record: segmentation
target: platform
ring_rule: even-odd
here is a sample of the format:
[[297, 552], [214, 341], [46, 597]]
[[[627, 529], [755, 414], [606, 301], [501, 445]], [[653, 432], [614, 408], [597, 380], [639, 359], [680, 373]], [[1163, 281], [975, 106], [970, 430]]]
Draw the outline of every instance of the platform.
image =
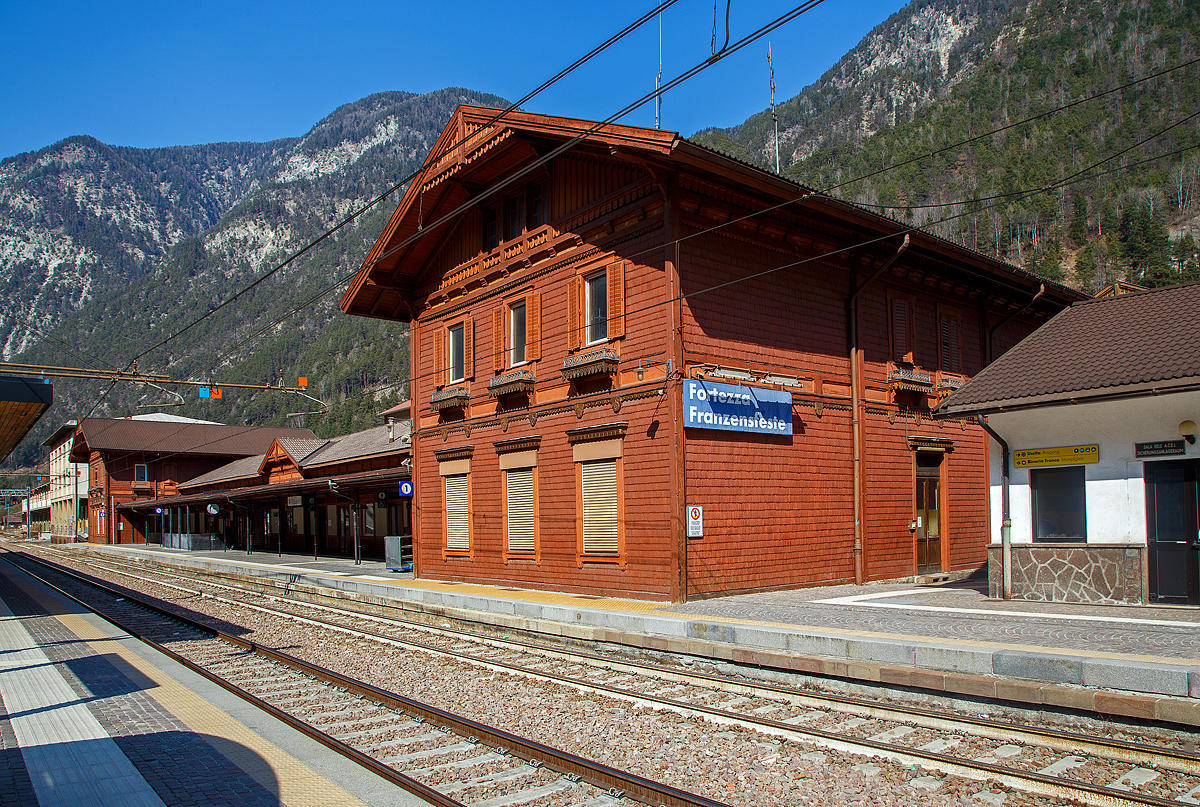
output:
[[51, 591], [6, 563], [0, 562], [0, 744], [4, 750], [0, 776], [0, 803], [68, 807], [155, 807], [199, 804], [250, 807], [257, 805], [389, 805], [411, 807], [425, 803], [363, 769]]
[[870, 584], [741, 595], [674, 604], [412, 579], [412, 575], [388, 572], [379, 561], [355, 566], [351, 560], [229, 551], [189, 553], [142, 546], [73, 545], [72, 551], [111, 552], [176, 565], [286, 581], [290, 587], [323, 587], [431, 613], [442, 613], [501, 626], [682, 653], [804, 673], [1042, 706], [1091, 710], [1128, 717], [1200, 725], [1200, 609], [1174, 606], [1089, 605], [989, 600], [983, 578], [935, 585]]

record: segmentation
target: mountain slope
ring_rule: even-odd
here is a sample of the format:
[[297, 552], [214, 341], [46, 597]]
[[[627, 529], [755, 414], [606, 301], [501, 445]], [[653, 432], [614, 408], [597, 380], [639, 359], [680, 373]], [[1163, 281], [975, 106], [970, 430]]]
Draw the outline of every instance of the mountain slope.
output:
[[[1122, 0], [1107, 4], [1075, 0], [918, 0], [885, 21], [817, 82], [779, 108], [781, 169], [797, 180], [932, 230], [970, 246], [1091, 291], [1116, 278], [1154, 284], [1200, 277], [1191, 231], [1198, 226], [1195, 195], [1200, 179], [1200, 164], [1195, 151], [1173, 153], [1200, 144], [1197, 118], [1175, 125], [1200, 107], [1200, 68], [1191, 66], [969, 143], [962, 142], [1193, 60], [1200, 51], [1200, 6], [1181, 0]], [[775, 141], [768, 110], [731, 129], [698, 132], [696, 140], [762, 165], [773, 165]], [[1071, 181], [1049, 194], [1027, 195], [1026, 191]]]
[[[36, 153], [6, 160], [0, 175], [0, 277], [6, 291], [2, 320], [6, 359], [36, 364], [123, 368], [131, 358], [201, 316], [415, 170], [459, 102], [498, 107], [507, 104], [494, 96], [453, 88], [425, 94], [384, 92], [338, 108], [302, 137], [261, 144], [228, 144], [145, 150], [115, 148], [77, 137]], [[337, 232], [251, 292], [139, 362], [139, 367], [179, 378], [273, 384], [308, 375], [314, 396], [337, 406], [325, 417], [309, 417], [307, 425], [327, 437], [365, 426], [378, 407], [406, 396], [407, 334], [401, 325], [348, 318], [336, 308], [336, 291], [316, 299], [320, 292], [357, 268], [398, 200], [398, 193]], [[283, 423], [289, 413], [314, 411], [315, 402], [276, 393], [228, 391], [219, 402], [185, 391], [186, 404], [169, 411], [226, 422]], [[29, 463], [37, 454], [35, 439], [62, 420], [84, 415], [106, 389], [104, 384], [57, 381], [55, 406], [10, 462]], [[96, 414], [123, 414], [175, 400], [158, 389], [117, 387], [104, 398]], [[259, 329], [295, 309], [300, 313], [237, 348]]]

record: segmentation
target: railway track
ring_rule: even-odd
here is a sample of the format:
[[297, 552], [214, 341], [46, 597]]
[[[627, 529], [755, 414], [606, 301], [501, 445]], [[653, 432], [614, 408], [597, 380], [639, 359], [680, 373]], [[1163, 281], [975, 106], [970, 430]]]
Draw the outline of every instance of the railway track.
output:
[[439, 807], [614, 807], [632, 802], [672, 807], [728, 807], [720, 802], [609, 767], [379, 688], [284, 653], [232, 635], [56, 565], [6, 551], [4, 560], [145, 642], [364, 767]]
[[[1152, 742], [1110, 738], [967, 715], [807, 691], [565, 649], [475, 635], [447, 627], [440, 628], [298, 600], [275, 592], [256, 592], [234, 584], [206, 580], [199, 588], [195, 577], [106, 559], [88, 565], [143, 585], [164, 586], [181, 594], [202, 596], [280, 618], [298, 620], [352, 637], [434, 654], [490, 670], [555, 683], [661, 711], [670, 711], [842, 752], [877, 757], [969, 779], [986, 779], [1026, 793], [1094, 804], [1200, 804], [1200, 757], [1195, 752]], [[924, 777], [929, 788], [937, 787], [937, 777]]]

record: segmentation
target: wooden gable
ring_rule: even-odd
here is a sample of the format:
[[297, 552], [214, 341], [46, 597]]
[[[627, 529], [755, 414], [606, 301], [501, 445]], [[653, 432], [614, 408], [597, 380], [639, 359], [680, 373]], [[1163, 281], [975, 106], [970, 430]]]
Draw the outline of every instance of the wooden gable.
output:
[[272, 442], [259, 468], [259, 474], [266, 477], [267, 484], [273, 484], [302, 479], [304, 475], [300, 467], [281, 445], [278, 440]]
[[[340, 303], [347, 313], [391, 319], [413, 319], [411, 304], [445, 282], [447, 277], [460, 279], [464, 272], [486, 274], [498, 264], [516, 258], [525, 265], [555, 254], [554, 240], [568, 228], [554, 228], [550, 224], [596, 199], [621, 192], [628, 184], [651, 180], [639, 167], [615, 156], [618, 151], [669, 154], [679, 136], [675, 133], [611, 124], [600, 127], [589, 121], [510, 112], [496, 122], [497, 110], [461, 106], [442, 132], [421, 175], [413, 181]], [[539, 176], [548, 184], [547, 224], [489, 250], [484, 247], [480, 209], [504, 202], [504, 198]], [[539, 166], [513, 186], [502, 186], [502, 181], [550, 154], [557, 147], [582, 134], [586, 138], [562, 156]], [[613, 198], [614, 205], [628, 202]], [[585, 193], [589, 199], [573, 197]]]

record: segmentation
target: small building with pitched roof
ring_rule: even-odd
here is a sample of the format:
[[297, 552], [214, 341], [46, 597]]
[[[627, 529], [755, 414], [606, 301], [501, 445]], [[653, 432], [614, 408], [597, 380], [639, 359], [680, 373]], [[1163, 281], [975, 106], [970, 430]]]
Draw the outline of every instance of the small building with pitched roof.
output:
[[160, 500], [132, 502], [121, 507], [149, 521], [163, 545], [186, 549], [217, 548], [375, 558], [383, 558], [385, 535], [401, 536], [404, 554], [411, 559], [411, 486], [407, 495], [402, 488], [411, 477], [408, 461], [410, 452], [409, 422], [399, 421], [334, 438], [317, 438], [311, 434], [277, 435], [259, 453], [235, 459], [177, 485], [174, 495]]
[[[991, 500], [990, 588], [994, 597], [1003, 595], [1004, 569], [1008, 565], [1012, 597], [1054, 601], [1200, 604], [1200, 447], [1195, 443], [1200, 416], [1200, 282], [1150, 290], [1134, 290], [1073, 304], [972, 378], [937, 407], [939, 418], [985, 418], [995, 437], [990, 454]], [[1011, 560], [1005, 565], [1002, 535], [1006, 501], [1011, 530]]]
[[276, 438], [316, 438], [309, 429], [226, 425], [177, 417], [135, 416], [128, 418], [85, 418], [76, 426], [69, 456], [70, 463], [87, 463], [88, 535], [92, 543], [145, 543], [149, 526], [143, 515], [157, 500], [177, 494], [178, 486], [236, 459], [265, 451]]

